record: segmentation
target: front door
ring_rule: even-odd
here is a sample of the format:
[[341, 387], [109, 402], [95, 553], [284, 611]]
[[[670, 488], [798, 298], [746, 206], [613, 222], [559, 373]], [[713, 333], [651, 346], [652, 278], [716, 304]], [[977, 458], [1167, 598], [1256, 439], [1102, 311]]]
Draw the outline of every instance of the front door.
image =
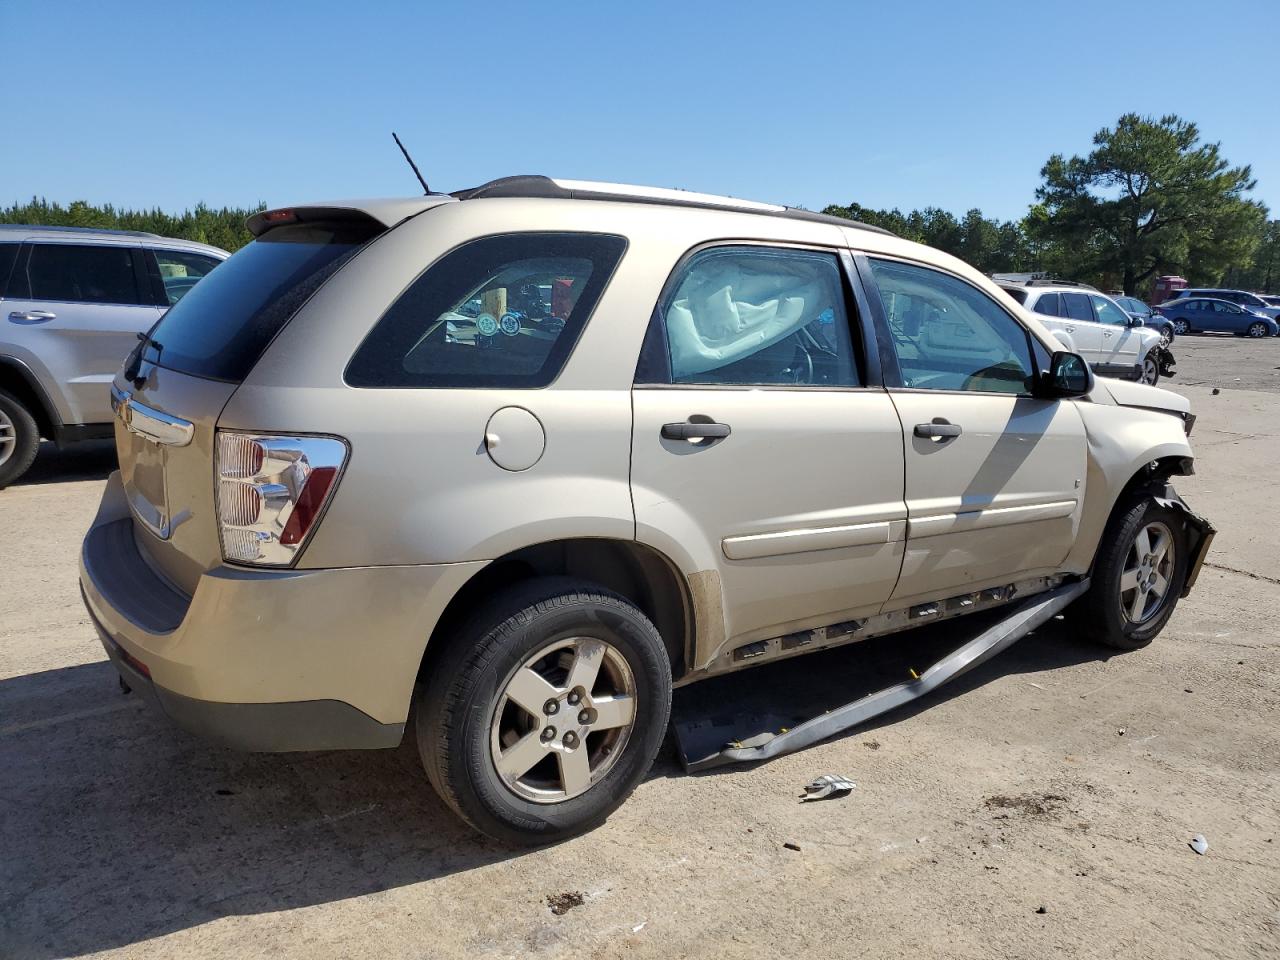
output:
[[1075, 292], [1063, 292], [1062, 297], [1064, 315], [1067, 319], [1067, 325], [1064, 329], [1071, 335], [1074, 351], [1082, 356], [1093, 367], [1103, 362], [1103, 348], [1102, 327], [1096, 322], [1089, 298], [1086, 294]]
[[896, 260], [872, 259], [867, 262], [896, 354], [897, 370], [886, 362], [885, 379], [904, 430], [908, 524], [906, 552], [892, 607], [945, 597], [1055, 571], [1073, 546], [1080, 519], [1086, 483], [1086, 438], [1074, 401], [1046, 400], [1031, 396], [1035, 371], [1028, 332], [988, 294], [953, 274]]
[[639, 540], [676, 559], [689, 572], [700, 607], [697, 667], [741, 643], [877, 612], [891, 593], [900, 568], [906, 517], [901, 426], [885, 389], [867, 385], [862, 342], [851, 316], [840, 258], [832, 252], [741, 245], [707, 247], [679, 266], [655, 315], [633, 396], [632, 492]]
[[1115, 304], [1102, 295], [1090, 295], [1097, 320], [1101, 327], [1102, 339], [1102, 354], [1099, 365], [1102, 372], [1116, 374], [1130, 374], [1138, 363], [1141, 350], [1141, 336], [1136, 329], [1129, 326], [1129, 316]]
[[25, 244], [12, 273], [4, 306], [7, 323], [25, 327], [20, 342], [38, 356], [53, 379], [71, 424], [109, 423], [112, 418], [110, 386], [114, 376], [137, 343], [136, 334], [149, 329], [159, 317], [160, 307], [145, 304], [150, 298], [140, 248], [127, 244], [81, 244], [44, 242]]

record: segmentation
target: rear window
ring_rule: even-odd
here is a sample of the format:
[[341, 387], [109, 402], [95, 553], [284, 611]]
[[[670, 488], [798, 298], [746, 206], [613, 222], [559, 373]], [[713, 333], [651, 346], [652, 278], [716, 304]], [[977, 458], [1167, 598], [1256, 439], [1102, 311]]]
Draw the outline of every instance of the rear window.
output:
[[236, 382], [242, 381], [276, 335], [312, 294], [355, 252], [383, 229], [372, 221], [289, 224], [275, 227], [215, 268], [187, 290], [159, 321], [146, 345], [146, 359], [162, 367], [205, 378]]
[[1025, 304], [1027, 300], [1027, 292], [1025, 289], [1015, 288], [1001, 288], [1010, 296], [1020, 304]]
[[1057, 317], [1061, 315], [1060, 300], [1059, 294], [1055, 292], [1050, 292], [1041, 295], [1036, 302], [1034, 306], [1034, 311], [1040, 314], [1044, 315]]
[[558, 375], [626, 246], [624, 238], [610, 235], [558, 233], [523, 233], [487, 237], [469, 242], [448, 253], [419, 276], [381, 318], [355, 354], [346, 371], [346, 382], [353, 387], [427, 388], [472, 387], [544, 387]]

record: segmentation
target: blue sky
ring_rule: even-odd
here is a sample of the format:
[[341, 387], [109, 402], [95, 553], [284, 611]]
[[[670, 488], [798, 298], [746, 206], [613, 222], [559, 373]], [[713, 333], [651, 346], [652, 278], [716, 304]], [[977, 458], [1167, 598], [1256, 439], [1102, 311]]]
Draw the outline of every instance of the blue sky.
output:
[[1172, 111], [1196, 122], [1233, 163], [1251, 163], [1259, 184], [1254, 194], [1280, 215], [1280, 6], [1275, 0], [1143, 3], [846, 2], [615, 3], [239, 2], [0, 0], [0, 29], [10, 69], [0, 97], [8, 133], [0, 159], [0, 204], [31, 197], [180, 209], [198, 202], [240, 205], [417, 192], [388, 132], [399, 131], [435, 189], [453, 190], [516, 172], [665, 185], [819, 208], [830, 202], [964, 210], [976, 206], [1001, 219], [1021, 216], [1032, 199], [1040, 167], [1052, 152], [1087, 152], [1092, 134], [1128, 110], [1155, 116]]

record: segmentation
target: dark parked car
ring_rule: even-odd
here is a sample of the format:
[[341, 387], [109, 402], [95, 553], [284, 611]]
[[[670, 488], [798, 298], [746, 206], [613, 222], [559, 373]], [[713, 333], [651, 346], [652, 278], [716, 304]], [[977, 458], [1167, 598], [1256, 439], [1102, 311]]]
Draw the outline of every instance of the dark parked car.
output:
[[1277, 335], [1280, 331], [1280, 324], [1271, 318], [1224, 300], [1199, 297], [1175, 299], [1159, 305], [1156, 312], [1172, 323], [1177, 334], [1182, 335], [1193, 332], [1229, 332], [1238, 336], [1261, 337]]
[[1178, 291], [1172, 298], [1176, 300], [1191, 298], [1208, 298], [1228, 301], [1256, 313], [1260, 313], [1280, 322], [1280, 306], [1268, 303], [1262, 296], [1248, 291], [1220, 288], [1189, 288]]
[[1136, 298], [1120, 295], [1111, 297], [1131, 318], [1142, 320], [1145, 326], [1158, 332], [1162, 339], [1162, 345], [1168, 347], [1172, 342], [1176, 333], [1173, 323], [1156, 312], [1144, 302]]

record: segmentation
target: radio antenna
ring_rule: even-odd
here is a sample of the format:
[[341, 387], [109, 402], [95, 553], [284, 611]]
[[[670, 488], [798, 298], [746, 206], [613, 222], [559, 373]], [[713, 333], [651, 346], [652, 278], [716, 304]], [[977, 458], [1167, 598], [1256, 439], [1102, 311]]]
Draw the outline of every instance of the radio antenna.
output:
[[397, 145], [406, 159], [424, 190], [424, 194], [429, 195], [431, 194], [430, 188], [420, 172], [416, 164], [396, 133], [392, 130], [392, 135]]

